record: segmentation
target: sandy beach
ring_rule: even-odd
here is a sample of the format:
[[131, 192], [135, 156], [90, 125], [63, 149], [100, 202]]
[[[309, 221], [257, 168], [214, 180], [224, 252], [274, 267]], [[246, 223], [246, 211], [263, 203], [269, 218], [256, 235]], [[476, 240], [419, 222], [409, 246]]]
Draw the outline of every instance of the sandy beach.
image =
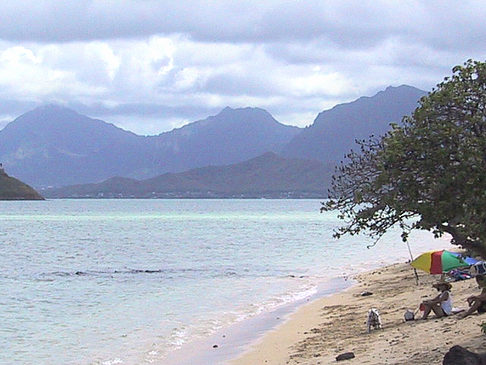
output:
[[[431, 286], [439, 277], [419, 272], [419, 285], [416, 285], [413, 271], [409, 264], [396, 264], [384, 268], [371, 271], [356, 277], [358, 284], [343, 292], [314, 301], [301, 307], [276, 329], [269, 332], [241, 356], [230, 362], [231, 365], [280, 364], [327, 364], [336, 363], [336, 356], [346, 352], [354, 352], [356, 358], [339, 362], [345, 364], [441, 364], [445, 353], [454, 345], [460, 345], [473, 352], [482, 352], [486, 347], [486, 335], [482, 334], [478, 324], [486, 321], [486, 314], [480, 315], [474, 314], [464, 319], [459, 319], [457, 315], [437, 319], [432, 313], [428, 320], [404, 321], [404, 314], [407, 308], [415, 311], [422, 300], [437, 295], [437, 291]], [[474, 279], [452, 283], [452, 294], [455, 307], [467, 308], [466, 297], [480, 292]], [[384, 329], [374, 330], [368, 334], [366, 330], [366, 319], [368, 310], [373, 307], [379, 309]], [[360, 296], [365, 290], [374, 294], [368, 296]], [[415, 316], [420, 317], [421, 311]]]

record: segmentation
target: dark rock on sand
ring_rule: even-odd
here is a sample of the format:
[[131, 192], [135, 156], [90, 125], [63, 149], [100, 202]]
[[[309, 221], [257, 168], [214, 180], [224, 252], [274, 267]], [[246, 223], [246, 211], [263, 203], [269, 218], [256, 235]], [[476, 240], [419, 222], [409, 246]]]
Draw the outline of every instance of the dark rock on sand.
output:
[[368, 291], [365, 291], [360, 294], [362, 296], [368, 296], [373, 295], [373, 293]]
[[347, 352], [342, 354], [341, 354], [336, 357], [336, 361], [348, 360], [354, 358], [355, 358], [355, 356], [353, 352]]
[[486, 354], [477, 354], [470, 351], [458, 345], [454, 345], [456, 346], [451, 347], [444, 357], [443, 361], [443, 365], [486, 365]]

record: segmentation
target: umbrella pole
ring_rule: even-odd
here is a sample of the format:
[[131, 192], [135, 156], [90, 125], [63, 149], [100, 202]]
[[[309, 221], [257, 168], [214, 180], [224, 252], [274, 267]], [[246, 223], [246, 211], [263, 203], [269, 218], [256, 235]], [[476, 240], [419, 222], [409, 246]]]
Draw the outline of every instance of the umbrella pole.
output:
[[414, 271], [416, 282], [417, 287], [419, 284], [419, 279], [418, 274], [416, 269], [415, 268], [413, 269]]
[[[411, 250], [408, 240], [406, 240], [407, 247], [410, 255], [411, 261], [411, 263], [414, 259]], [[419, 279], [418, 274], [416, 268], [413, 268], [416, 281], [416, 284], [418, 287], [419, 283]]]

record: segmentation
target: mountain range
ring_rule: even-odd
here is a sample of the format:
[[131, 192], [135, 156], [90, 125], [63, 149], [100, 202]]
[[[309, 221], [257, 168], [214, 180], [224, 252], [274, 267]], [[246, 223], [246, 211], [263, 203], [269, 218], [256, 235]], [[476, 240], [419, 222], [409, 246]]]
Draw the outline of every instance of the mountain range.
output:
[[[272, 165], [277, 163], [277, 154], [287, 160], [289, 166], [306, 165], [311, 160], [319, 161], [327, 176], [321, 183], [328, 180], [334, 165], [353, 147], [355, 139], [384, 133], [389, 127], [389, 122], [400, 122], [403, 116], [411, 113], [425, 92], [409, 86], [404, 85], [397, 87], [390, 87], [371, 97], [363, 97], [349, 103], [341, 104], [320, 113], [309, 127], [299, 128], [282, 124], [266, 111], [259, 108], [226, 108], [216, 115], [155, 136], [140, 136], [100, 120], [87, 117], [66, 108], [54, 105], [43, 106], [21, 115], [0, 131], [0, 159], [11, 174], [36, 187], [57, 187], [76, 184], [97, 183], [116, 177], [127, 178], [126, 183], [141, 186], [161, 174], [166, 179], [178, 179], [179, 186], [187, 186], [188, 179], [194, 182], [193, 191], [197, 191], [198, 184], [209, 191], [217, 191], [203, 176], [222, 174], [226, 180], [232, 173], [242, 181], [244, 177], [238, 170], [245, 171], [245, 161], [267, 165], [262, 171], [269, 171], [269, 175], [262, 179], [267, 182], [276, 177], [272, 170]], [[224, 189], [225, 194], [237, 194], [236, 190], [228, 186]], [[287, 169], [289, 178], [295, 175]], [[124, 179], [114, 180], [120, 185]], [[265, 156], [260, 160], [253, 160], [259, 156]]]
[[150, 179], [141, 180], [119, 177], [115, 177], [98, 184], [84, 184], [44, 190], [44, 196], [52, 198], [202, 198], [319, 198], [325, 195], [330, 178], [330, 170], [322, 162], [313, 160], [285, 159], [270, 151], [262, 155], [244, 162], [223, 166], [212, 166], [195, 169], [180, 173], [166, 173]]
[[0, 160], [8, 169], [10, 173], [35, 186], [40, 187], [96, 182], [115, 176], [123, 176], [135, 178], [148, 178], [167, 172], [181, 172], [192, 168], [241, 162], [270, 151], [277, 151], [301, 130], [296, 127], [286, 126], [278, 122], [265, 110], [256, 108], [224, 109], [217, 115], [156, 136], [140, 136], [100, 120], [90, 118], [56, 105], [49, 105], [38, 108], [20, 116], [0, 131]]

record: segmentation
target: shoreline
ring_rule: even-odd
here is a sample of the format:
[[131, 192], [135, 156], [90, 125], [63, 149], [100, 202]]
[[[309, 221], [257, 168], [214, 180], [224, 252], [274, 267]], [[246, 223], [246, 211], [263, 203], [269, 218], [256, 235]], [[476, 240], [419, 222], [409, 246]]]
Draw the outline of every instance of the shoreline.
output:
[[270, 311], [263, 312], [257, 315], [232, 324], [217, 331], [208, 337], [186, 343], [180, 348], [169, 353], [160, 363], [166, 365], [188, 365], [192, 364], [205, 365], [228, 364], [234, 359], [244, 354], [256, 343], [268, 333], [277, 329], [283, 324], [296, 312], [301, 308], [306, 305], [322, 298], [331, 296], [348, 289], [358, 283], [341, 276], [332, 278], [328, 281], [321, 283], [321, 287], [317, 289], [316, 293], [304, 298], [288, 303], [279, 306]]
[[[486, 336], [481, 333], [479, 324], [486, 321], [486, 315], [472, 315], [462, 320], [455, 316], [437, 319], [433, 315], [426, 321], [404, 322], [403, 315], [406, 309], [415, 311], [421, 301], [436, 294], [431, 285], [437, 280], [437, 276], [419, 272], [419, 285], [416, 285], [413, 271], [409, 264], [395, 264], [355, 275], [356, 285], [327, 297], [320, 298], [298, 307], [285, 321], [252, 343], [246, 351], [230, 360], [227, 365], [244, 365], [265, 364], [269, 365], [296, 364], [325, 364], [336, 363], [336, 356], [346, 352], [353, 352], [355, 357], [345, 363], [364, 364], [440, 364], [446, 352], [454, 345], [460, 345], [474, 352], [482, 352], [486, 345]], [[466, 297], [479, 292], [474, 279], [451, 283], [455, 307], [466, 307]], [[368, 310], [373, 307], [379, 309], [384, 328], [367, 333], [365, 324]], [[370, 291], [374, 295], [366, 296], [359, 295], [364, 291]], [[418, 311], [417, 318], [422, 314]]]

